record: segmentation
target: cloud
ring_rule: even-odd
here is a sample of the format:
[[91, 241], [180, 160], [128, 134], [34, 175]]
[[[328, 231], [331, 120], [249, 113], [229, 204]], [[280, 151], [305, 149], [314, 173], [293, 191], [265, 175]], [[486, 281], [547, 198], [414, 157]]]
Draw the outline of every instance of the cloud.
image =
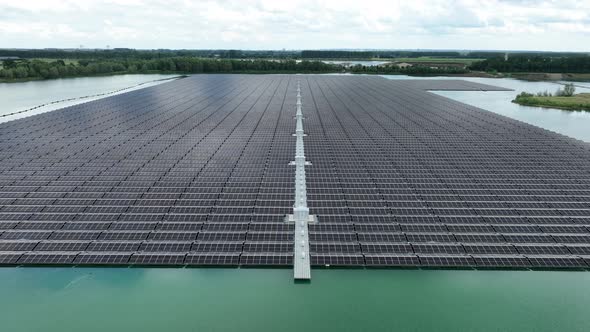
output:
[[414, 0], [410, 1], [394, 0], [292, 0], [288, 1], [266, 0], [107, 0], [103, 1], [95, 0], [0, 0], [0, 47], [75, 47], [81, 44], [92, 47], [175, 48], [241, 48], [245, 49], [316, 48], [425, 48], [570, 50], [590, 51], [590, 1], [582, 1], [476, 0]]

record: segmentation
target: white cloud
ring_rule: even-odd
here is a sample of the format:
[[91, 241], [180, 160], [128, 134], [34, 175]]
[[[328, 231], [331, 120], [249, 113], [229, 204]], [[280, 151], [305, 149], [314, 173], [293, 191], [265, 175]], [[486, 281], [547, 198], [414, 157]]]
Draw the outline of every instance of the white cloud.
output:
[[314, 48], [402, 48], [521, 49], [590, 51], [590, 1], [564, 0], [560, 1], [444, 0], [288, 0], [201, 0], [197, 1], [181, 0], [0, 0], [0, 47], [75, 47], [80, 44], [90, 47], [103, 47], [108, 44], [114, 47], [157, 48], [243, 48], [247, 49]]

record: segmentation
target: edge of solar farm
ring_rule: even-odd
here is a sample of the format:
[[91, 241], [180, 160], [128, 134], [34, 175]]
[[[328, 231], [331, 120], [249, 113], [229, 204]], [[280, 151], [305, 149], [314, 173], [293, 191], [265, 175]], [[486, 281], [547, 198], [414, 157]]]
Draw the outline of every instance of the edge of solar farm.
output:
[[[578, 245], [569, 245], [562, 243], [557, 243], [551, 234], [552, 244], [547, 244], [545, 237], [542, 243], [533, 242], [537, 245], [521, 244], [515, 245], [502, 234], [513, 234], [500, 232], [489, 221], [487, 216], [475, 215], [478, 217], [451, 216], [458, 220], [471, 221], [480, 218], [488, 222], [479, 222], [474, 225], [469, 223], [459, 223], [454, 226], [479, 226], [487, 231], [474, 234], [494, 233], [501, 236], [489, 237], [483, 242], [477, 241], [480, 250], [484, 247], [493, 248], [494, 252], [486, 251], [482, 254], [468, 253], [469, 242], [460, 241], [451, 230], [452, 223], [441, 223], [442, 219], [449, 221], [448, 217], [430, 213], [423, 215], [406, 215], [401, 218], [390, 211], [386, 214], [379, 214], [373, 220], [389, 220], [383, 223], [348, 222], [339, 224], [331, 222], [336, 217], [344, 219], [344, 215], [320, 216], [322, 223], [315, 226], [310, 225], [312, 266], [377, 267], [433, 267], [444, 268], [448, 267], [465, 268], [528, 268], [551, 269], [557, 268], [576, 269], [588, 269], [587, 245], [577, 247], [581, 250], [576, 253], [571, 251]], [[4, 234], [0, 234], [0, 240], [5, 244], [9, 242], [20, 250], [16, 251], [3, 250], [0, 256], [0, 264], [7, 265], [121, 265], [154, 266], [287, 266], [292, 264], [293, 256], [289, 252], [292, 245], [289, 241], [267, 242], [256, 244], [265, 246], [266, 254], [258, 251], [245, 252], [246, 241], [237, 241], [217, 242], [222, 248], [225, 243], [230, 248], [234, 247], [235, 253], [212, 252], [206, 253], [198, 250], [198, 234], [193, 233], [195, 241], [176, 242], [172, 245], [149, 240], [150, 234], [145, 233], [144, 241], [133, 241], [119, 242], [115, 240], [110, 242], [97, 240], [103, 234], [96, 234], [95, 240], [53, 240], [53, 229], [44, 240], [5, 241]], [[322, 104], [322, 112], [334, 113], [333, 106], [326, 96], [343, 99], [338, 90], [339, 82], [330, 81], [330, 88], [309, 81], [313, 76], [306, 77], [309, 95], [314, 99], [313, 90], [317, 94], [314, 101], [316, 110], [309, 117], [318, 117], [318, 104]], [[588, 229], [588, 217], [569, 216], [561, 220], [568, 219], [567, 230], [572, 231], [576, 227], [576, 233], [565, 233], [571, 235], [584, 233], [587, 237]], [[490, 113], [485, 111], [438, 96], [435, 101], [454, 107], [461, 107], [462, 115], [466, 112], [475, 112], [475, 116]], [[536, 135], [547, 131], [506, 118], [495, 115], [485, 120], [507, 121], [511, 124], [516, 123], [516, 129], [528, 131]], [[508, 226], [518, 230], [517, 234], [527, 234], [526, 228], [535, 217], [513, 218]], [[417, 87], [410, 82], [394, 86], [398, 89], [406, 91], [424, 97], [419, 91], [432, 89], [432, 85]], [[107, 244], [116, 243], [117, 252], [102, 251], [104, 252], [88, 251], [93, 243]], [[158, 244], [178, 250], [190, 249], [189, 253], [165, 251], [152, 252], [139, 250], [143, 248], [155, 248]], [[374, 82], [370, 82], [373, 86], [371, 93], [376, 97], [381, 97], [387, 101], [383, 86], [374, 87]], [[381, 234], [384, 241], [373, 241], [369, 234], [374, 233], [376, 228]], [[11, 229], [32, 223], [28, 221], [16, 221]], [[570, 143], [587, 152], [588, 148], [582, 148], [577, 141], [571, 139]], [[535, 234], [544, 233], [539, 225], [535, 225]], [[412, 103], [402, 95], [398, 103]], [[312, 155], [311, 161], [318, 165], [319, 156]], [[418, 235], [436, 235], [426, 239], [419, 239]], [[369, 232], [362, 232], [363, 227], [374, 226]], [[378, 113], [370, 113], [364, 110], [367, 117], [363, 121]], [[122, 243], [126, 245], [129, 251], [120, 251]], [[314, 199], [310, 200], [311, 211], [314, 213]], [[456, 89], [467, 89], [462, 82], [460, 87], [449, 87]], [[354, 99], [349, 99], [349, 105], [358, 104]], [[379, 196], [383, 199], [383, 190], [377, 190]], [[367, 133], [361, 122], [356, 119], [363, 131]], [[2, 230], [1, 233], [11, 234], [13, 231]], [[64, 227], [66, 223], [51, 221]], [[409, 186], [407, 181], [402, 184], [407, 188], [416, 186]], [[587, 182], [582, 182], [583, 189], [587, 189]], [[333, 120], [337, 122], [343, 120], [336, 116]], [[551, 217], [543, 217], [545, 222], [549, 222]], [[414, 242], [407, 238], [408, 234], [413, 236]], [[67, 252], [53, 251], [60, 249], [66, 248]], [[311, 183], [312, 191], [318, 186]], [[320, 125], [313, 130], [318, 130], [325, 125]], [[380, 108], [374, 107], [373, 112], [377, 112]], [[355, 115], [348, 110], [353, 116], [350, 120], [355, 120]], [[203, 228], [208, 219], [199, 226]], [[195, 227], [200, 223], [192, 221]], [[350, 138], [343, 141], [353, 142]], [[356, 82], [355, 87], [359, 86], [360, 82]], [[559, 135], [552, 133], [553, 138]], [[447, 86], [453, 84], [446, 81]], [[339, 104], [339, 108], [347, 108]], [[588, 203], [582, 199], [581, 203]], [[10, 222], [3, 222], [4, 226]], [[412, 232], [419, 229], [419, 233]], [[249, 79], [241, 77], [244, 81]], [[436, 222], [423, 222], [436, 220]], [[315, 136], [313, 131], [310, 136]], [[195, 246], [195, 251], [190, 250]]]

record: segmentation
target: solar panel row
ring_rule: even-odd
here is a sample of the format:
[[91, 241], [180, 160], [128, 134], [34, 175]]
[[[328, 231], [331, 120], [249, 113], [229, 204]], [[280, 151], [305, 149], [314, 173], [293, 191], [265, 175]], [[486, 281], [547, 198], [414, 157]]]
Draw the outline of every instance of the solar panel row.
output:
[[[293, 253], [196, 253], [146, 252], [133, 253], [129, 252], [43, 252], [29, 253], [1, 252], [0, 257], [0, 264], [6, 265], [128, 265], [147, 266], [151, 265], [160, 266], [172, 265], [177, 266], [279, 266], [290, 266], [293, 261]], [[336, 254], [311, 254], [311, 266], [346, 266], [391, 267], [443, 267], [466, 268], [548, 268], [585, 269], [590, 267], [590, 257], [541, 255], [453, 255], [369, 254], [340, 253]]]

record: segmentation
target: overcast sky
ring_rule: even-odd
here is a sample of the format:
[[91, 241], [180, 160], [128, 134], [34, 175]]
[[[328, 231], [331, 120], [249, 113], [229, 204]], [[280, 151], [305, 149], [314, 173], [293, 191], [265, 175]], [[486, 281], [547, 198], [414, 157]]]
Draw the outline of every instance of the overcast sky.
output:
[[367, 48], [392, 49], [499, 49], [577, 51], [590, 51], [590, 0], [571, 1], [497, 0], [462, 1], [448, 0], [340, 0], [328, 1], [294, 0], [204, 0], [200, 1], [164, 0], [106, 0], [0, 0], [0, 48], [84, 47], [88, 48], [121, 47], [139, 48], [238, 49], [284, 49]]

